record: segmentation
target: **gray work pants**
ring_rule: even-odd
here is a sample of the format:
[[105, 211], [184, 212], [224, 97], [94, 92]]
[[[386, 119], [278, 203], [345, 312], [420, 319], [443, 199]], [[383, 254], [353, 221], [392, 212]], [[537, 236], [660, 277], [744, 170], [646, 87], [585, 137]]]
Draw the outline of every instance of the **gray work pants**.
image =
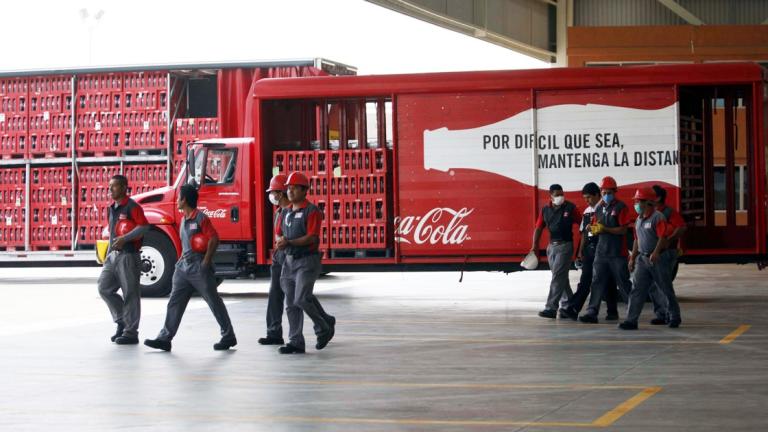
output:
[[281, 339], [283, 338], [282, 324], [283, 308], [285, 296], [281, 286], [281, 277], [283, 257], [278, 258], [273, 255], [273, 261], [270, 270], [271, 279], [268, 297], [266, 317], [267, 337]]
[[[138, 330], [140, 318], [140, 299], [141, 295], [140, 288], [140, 253], [128, 253], [116, 251], [112, 251], [107, 257], [98, 280], [98, 292], [107, 305], [115, 323], [123, 322], [124, 326], [123, 335], [127, 337], [138, 337]], [[117, 292], [120, 288], [123, 292], [122, 298]]]
[[171, 341], [177, 333], [182, 318], [189, 301], [194, 291], [198, 292], [203, 299], [207, 303], [220, 327], [221, 338], [228, 340], [235, 339], [234, 331], [225, 305], [217, 291], [218, 282], [215, 277], [215, 271], [213, 267], [202, 269], [200, 261], [196, 261], [180, 268], [178, 264], [175, 269], [172, 281], [172, 289], [168, 304], [164, 327], [160, 332], [157, 339], [167, 341]]
[[286, 313], [289, 323], [289, 344], [297, 348], [305, 349], [305, 341], [303, 335], [303, 313], [307, 314], [313, 322], [315, 335], [322, 334], [329, 331], [330, 327], [328, 321], [330, 317], [322, 308], [313, 293], [314, 284], [321, 272], [321, 259], [319, 254], [312, 254], [298, 258], [287, 255], [282, 268], [281, 279], [281, 286], [285, 295], [286, 307]]
[[596, 255], [593, 265], [593, 278], [591, 286], [591, 291], [587, 314], [595, 317], [599, 314], [600, 304], [611, 280], [611, 274], [619, 290], [620, 295], [627, 297], [632, 289], [632, 283], [630, 282], [627, 257], [619, 256], [608, 257]]
[[569, 280], [569, 273], [573, 252], [573, 242], [564, 242], [556, 244], [550, 243], [547, 248], [547, 257], [552, 276], [550, 287], [545, 309], [550, 310], [558, 310], [558, 303], [563, 308], [567, 307], [567, 303], [573, 295]]
[[[662, 319], [667, 320], [670, 319], [668, 311], [668, 305], [667, 296], [658, 287], [654, 282], [650, 290], [650, 296], [653, 304], [655, 317]], [[674, 280], [676, 276], [678, 267], [678, 257], [677, 250], [667, 250], [661, 255], [668, 255], [668, 263], [670, 266], [670, 283], [673, 295], [674, 293]]]
[[633, 286], [628, 305], [626, 322], [637, 323], [650, 289], [654, 282], [660, 291], [665, 297], [670, 321], [680, 321], [680, 309], [671, 283], [672, 263], [672, 256], [666, 252], [661, 254], [657, 264], [652, 264], [649, 257], [642, 255], [637, 257], [633, 279]]

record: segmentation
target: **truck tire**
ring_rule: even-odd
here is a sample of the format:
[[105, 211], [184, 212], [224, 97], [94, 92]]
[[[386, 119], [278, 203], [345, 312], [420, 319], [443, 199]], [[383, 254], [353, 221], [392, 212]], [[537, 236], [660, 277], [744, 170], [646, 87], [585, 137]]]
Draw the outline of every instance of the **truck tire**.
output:
[[141, 252], [141, 276], [140, 281], [142, 297], [163, 297], [168, 295], [171, 290], [171, 284], [176, 258], [176, 251], [170, 239], [164, 234], [156, 230], [151, 230], [144, 235], [143, 245]]

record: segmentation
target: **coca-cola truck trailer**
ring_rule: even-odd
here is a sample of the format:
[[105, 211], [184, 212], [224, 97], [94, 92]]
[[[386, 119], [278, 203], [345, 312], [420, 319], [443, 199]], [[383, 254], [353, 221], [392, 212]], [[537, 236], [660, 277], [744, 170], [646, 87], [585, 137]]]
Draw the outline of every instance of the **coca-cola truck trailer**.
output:
[[[561, 183], [568, 199], [582, 206], [581, 187], [610, 174], [619, 182], [619, 198], [629, 202], [636, 187], [660, 184], [668, 189], [668, 203], [679, 209], [689, 225], [682, 262], [758, 262], [766, 257], [766, 170], [765, 139], [767, 87], [765, 70], [753, 63], [660, 66], [275, 79], [260, 80], [254, 87], [248, 138], [216, 139], [198, 142], [188, 148], [188, 174], [200, 187], [200, 203], [223, 238], [216, 260], [220, 270], [236, 275], [268, 265], [272, 243], [272, 209], [264, 193], [272, 174], [300, 170], [311, 178], [310, 197], [326, 214], [321, 241], [326, 269], [481, 269], [516, 270], [530, 246], [531, 232], [540, 207], [548, 202], [547, 186]], [[179, 249], [175, 195], [182, 178], [173, 186], [136, 197], [154, 226], [144, 245], [157, 251], [165, 270], [145, 292], [159, 294], [167, 293], [171, 269]]]

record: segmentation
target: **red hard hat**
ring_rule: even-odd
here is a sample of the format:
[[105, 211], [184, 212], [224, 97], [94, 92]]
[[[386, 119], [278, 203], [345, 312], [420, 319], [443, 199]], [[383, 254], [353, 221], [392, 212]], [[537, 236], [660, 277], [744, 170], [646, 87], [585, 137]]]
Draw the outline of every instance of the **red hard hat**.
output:
[[194, 252], [200, 253], [204, 253], [207, 251], [209, 240], [203, 233], [196, 233], [191, 237], [190, 241], [191, 247]]
[[122, 219], [117, 222], [115, 229], [116, 236], [123, 236], [127, 234], [133, 230], [137, 226], [133, 220], [126, 219]]
[[286, 187], [285, 184], [287, 180], [287, 175], [283, 174], [276, 175], [270, 180], [269, 187], [265, 192], [280, 191], [285, 191]]
[[600, 187], [602, 189], [617, 189], [617, 184], [614, 178], [610, 176], [607, 176], [602, 179]]
[[655, 192], [652, 188], [640, 188], [642, 189], [637, 189], [633, 198], [636, 200], [654, 201], [658, 198]]
[[288, 177], [286, 184], [286, 186], [293, 185], [299, 186], [303, 186], [309, 189], [309, 181], [305, 175], [299, 172], [292, 172]]

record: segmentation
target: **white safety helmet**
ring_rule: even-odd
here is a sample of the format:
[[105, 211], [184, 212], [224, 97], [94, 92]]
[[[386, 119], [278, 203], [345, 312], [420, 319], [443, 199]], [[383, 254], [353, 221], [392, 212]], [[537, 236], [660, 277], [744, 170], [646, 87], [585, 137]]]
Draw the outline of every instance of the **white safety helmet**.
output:
[[521, 263], [522, 267], [528, 270], [535, 270], [538, 266], [539, 263], [537, 255], [535, 252], [531, 252], [526, 255], [526, 256]]

